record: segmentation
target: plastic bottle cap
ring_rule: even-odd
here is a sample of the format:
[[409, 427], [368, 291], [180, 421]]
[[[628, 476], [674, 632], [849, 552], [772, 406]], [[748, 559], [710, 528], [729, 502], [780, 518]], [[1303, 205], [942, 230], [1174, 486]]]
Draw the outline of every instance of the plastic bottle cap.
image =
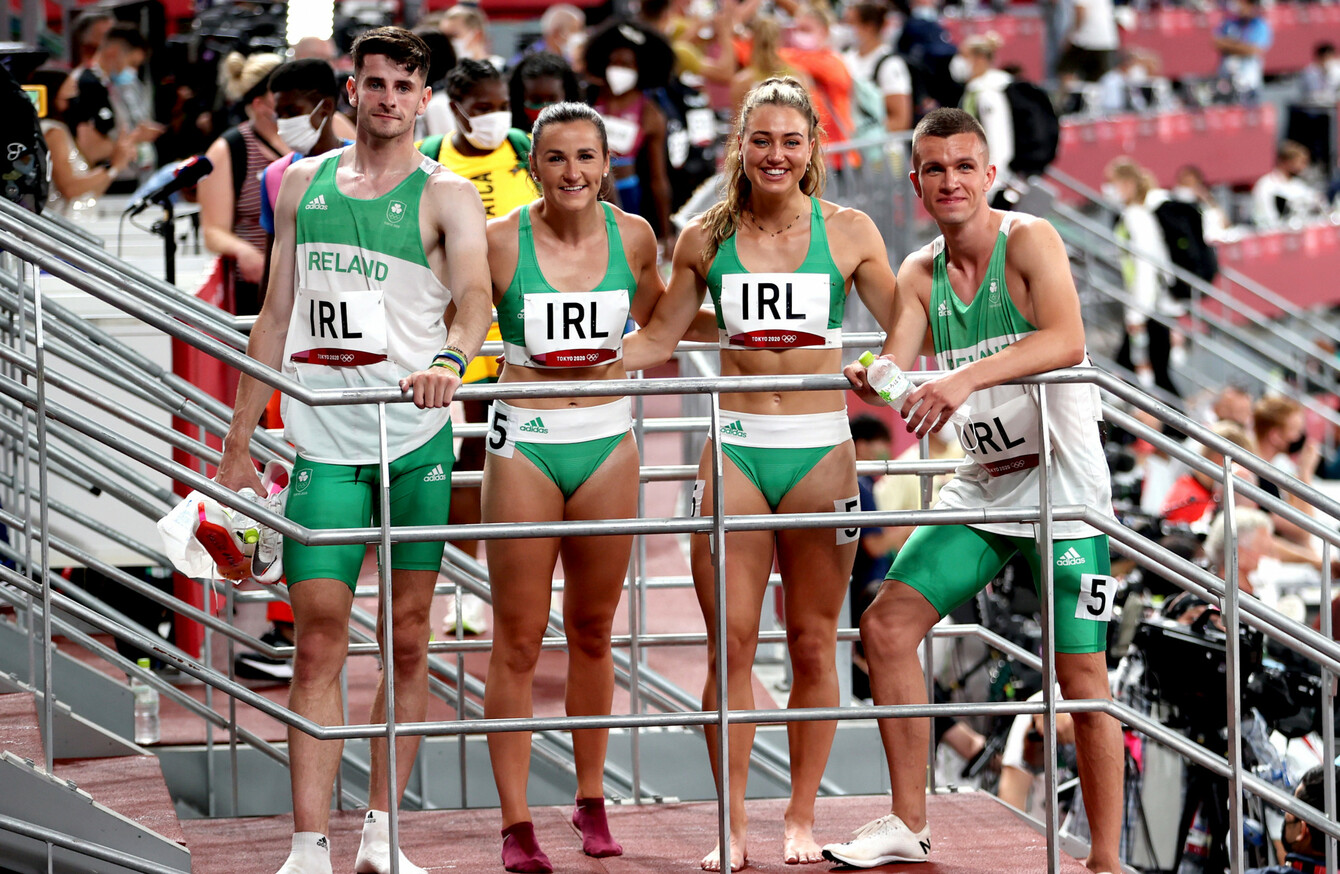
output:
[[137, 664], [140, 668], [148, 670], [151, 666], [151, 661], [148, 657], [138, 659]]
[[867, 350], [862, 353], [858, 358], [858, 362], [864, 366], [869, 367], [875, 360], [875, 356], [871, 351]]
[[259, 531], [256, 529], [247, 529], [244, 533], [243, 538], [245, 543], [252, 544], [259, 542]]

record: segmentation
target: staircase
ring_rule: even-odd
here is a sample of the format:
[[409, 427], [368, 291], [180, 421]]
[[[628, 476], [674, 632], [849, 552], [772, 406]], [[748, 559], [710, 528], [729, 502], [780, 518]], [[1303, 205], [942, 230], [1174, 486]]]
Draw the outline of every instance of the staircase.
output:
[[[46, 773], [37, 694], [28, 690], [0, 694], [0, 811], [0, 816], [60, 835], [61, 846], [51, 847], [51, 872], [115, 874], [136, 871], [191, 871], [191, 856], [156, 757], [126, 743], [124, 755], [56, 759], [52, 774]], [[4, 870], [32, 874], [48, 871], [47, 847], [43, 841], [0, 827], [0, 855]], [[98, 862], [98, 856], [71, 848], [82, 843], [92, 845], [90, 852], [108, 858], [108, 851], [149, 864]], [[76, 725], [68, 713], [57, 724]], [[12, 677], [5, 680], [7, 687], [18, 684]], [[101, 751], [108, 742], [94, 744]]]

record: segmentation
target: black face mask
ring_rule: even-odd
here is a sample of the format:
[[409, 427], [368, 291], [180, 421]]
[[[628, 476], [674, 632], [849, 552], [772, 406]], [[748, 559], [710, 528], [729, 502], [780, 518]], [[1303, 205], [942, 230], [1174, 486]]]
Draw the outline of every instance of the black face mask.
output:
[[1286, 453], [1290, 455], [1296, 454], [1302, 450], [1306, 442], [1306, 433], [1302, 434], [1287, 446]]

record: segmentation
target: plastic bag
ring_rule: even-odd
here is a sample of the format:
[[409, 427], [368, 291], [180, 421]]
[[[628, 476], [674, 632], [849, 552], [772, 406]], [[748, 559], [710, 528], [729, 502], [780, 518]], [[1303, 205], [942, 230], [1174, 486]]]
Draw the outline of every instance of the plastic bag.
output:
[[157, 528], [163, 541], [164, 552], [177, 571], [189, 577], [199, 579], [216, 579], [216, 567], [208, 553], [194, 536], [194, 523], [196, 519], [198, 503], [202, 500], [213, 500], [193, 489], [185, 498], [157, 522]]

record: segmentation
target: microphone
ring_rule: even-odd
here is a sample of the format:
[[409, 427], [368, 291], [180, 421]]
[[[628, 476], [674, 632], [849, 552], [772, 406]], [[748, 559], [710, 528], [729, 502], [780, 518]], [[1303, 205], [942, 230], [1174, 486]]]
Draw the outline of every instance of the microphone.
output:
[[203, 178], [213, 171], [213, 163], [206, 157], [202, 155], [190, 159], [179, 167], [168, 181], [134, 201], [126, 210], [126, 215], [134, 217], [155, 203], [161, 204], [173, 194], [195, 185]]

